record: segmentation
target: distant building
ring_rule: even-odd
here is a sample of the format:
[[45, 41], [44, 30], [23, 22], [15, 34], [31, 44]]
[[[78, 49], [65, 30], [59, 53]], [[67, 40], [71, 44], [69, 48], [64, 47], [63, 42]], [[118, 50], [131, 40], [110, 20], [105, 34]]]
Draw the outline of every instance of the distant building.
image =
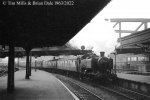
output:
[[[133, 71], [146, 72], [150, 71], [150, 54], [143, 53], [139, 54], [129, 53], [125, 53], [127, 54], [117, 54], [116, 57], [116, 69], [123, 71]], [[114, 54], [110, 54], [110, 57], [113, 58], [114, 64], [115, 67], [115, 56]]]

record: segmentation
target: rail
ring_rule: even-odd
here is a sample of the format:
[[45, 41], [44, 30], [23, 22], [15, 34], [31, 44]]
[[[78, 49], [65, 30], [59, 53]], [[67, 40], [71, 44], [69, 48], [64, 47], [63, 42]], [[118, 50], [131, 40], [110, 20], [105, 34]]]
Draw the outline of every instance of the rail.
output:
[[97, 95], [93, 92], [88, 89], [83, 87], [82, 85], [78, 84], [75, 82], [69, 80], [65, 80], [61, 78], [59, 78], [60, 80], [68, 84], [69, 84], [72, 89], [71, 91], [81, 100], [105, 100], [103, 98]]
[[7, 72], [7, 70], [1, 70], [0, 73], [0, 77], [5, 76]]
[[[137, 92], [130, 90], [117, 86], [112, 85], [108, 86], [104, 86], [99, 84], [90, 82], [89, 81], [85, 81], [77, 80], [82, 82], [84, 82], [82, 83], [88, 84], [92, 86], [96, 86], [94, 87], [107, 91], [116, 95], [116, 96], [120, 96], [127, 99], [128, 100], [150, 100], [150, 95], [145, 94]], [[85, 87], [80, 84], [76, 84], [76, 82], [71, 80], [66, 79], [68, 80], [61, 79], [63, 80], [61, 81], [66, 81], [64, 82], [69, 83], [70, 86], [74, 88], [72, 89], [75, 89], [74, 93], [81, 99], [79, 100], [105, 100], [101, 97], [100, 97], [93, 92], [88, 89], [84, 88]], [[78, 94], [78, 91], [84, 91], [79, 89], [83, 89], [89, 92], [89, 93], [79, 92]], [[89, 95], [90, 93], [92, 94], [98, 99], [94, 99], [94, 96], [93, 99], [91, 95], [91, 99]], [[78, 89], [75, 88], [79, 87], [78, 88]]]

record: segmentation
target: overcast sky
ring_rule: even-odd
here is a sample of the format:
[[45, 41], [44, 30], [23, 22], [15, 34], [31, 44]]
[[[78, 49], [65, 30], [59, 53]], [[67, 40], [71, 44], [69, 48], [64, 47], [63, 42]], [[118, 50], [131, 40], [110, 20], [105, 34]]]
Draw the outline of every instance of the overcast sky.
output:
[[[149, 3], [150, 5], [150, 0], [112, 0], [96, 17], [79, 32], [75, 37], [70, 40], [70, 43], [80, 48], [81, 45], [85, 45], [86, 47], [87, 48], [91, 46], [93, 46], [93, 51], [95, 51], [98, 55], [100, 51], [105, 51], [106, 53], [106, 55], [113, 51], [116, 44], [117, 45], [118, 45], [116, 41], [117, 41], [118, 35], [114, 30], [113, 27], [114, 23], [110, 23], [109, 21], [105, 21], [104, 19], [117, 18], [150, 18], [150, 8]], [[136, 25], [134, 24], [129, 24], [125, 26], [125, 30], [126, 28], [126, 27], [130, 28], [134, 30], [139, 23], [136, 23]]]

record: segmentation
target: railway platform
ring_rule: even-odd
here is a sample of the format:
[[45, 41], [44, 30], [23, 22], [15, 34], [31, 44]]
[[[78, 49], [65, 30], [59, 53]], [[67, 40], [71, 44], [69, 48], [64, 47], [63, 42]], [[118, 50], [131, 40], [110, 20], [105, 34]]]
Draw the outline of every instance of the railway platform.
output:
[[150, 76], [142, 75], [129, 74], [125, 73], [117, 73], [117, 76], [122, 79], [125, 79], [137, 82], [141, 83], [145, 83], [150, 84]]
[[79, 100], [63, 83], [51, 74], [40, 70], [37, 70], [36, 73], [33, 69], [32, 72], [32, 76], [31, 74], [30, 79], [25, 79], [25, 70], [22, 70], [15, 72], [15, 88], [14, 92], [10, 94], [8, 93], [7, 92], [7, 76], [3, 77], [0, 78], [0, 100]]
[[130, 89], [136, 91], [148, 94], [150, 93], [150, 76], [140, 75], [129, 74], [123, 73], [117, 73], [117, 77], [119, 78], [119, 82], [118, 80], [120, 86], [124, 88]]

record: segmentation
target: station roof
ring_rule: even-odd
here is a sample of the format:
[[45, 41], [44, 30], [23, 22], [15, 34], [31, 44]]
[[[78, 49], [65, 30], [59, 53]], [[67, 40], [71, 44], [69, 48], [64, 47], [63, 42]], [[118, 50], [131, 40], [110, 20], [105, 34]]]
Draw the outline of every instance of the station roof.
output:
[[125, 47], [128, 46], [136, 45], [141, 44], [146, 45], [150, 45], [150, 28], [148, 29], [134, 33], [132, 34], [121, 38], [122, 44], [121, 45]]
[[[46, 6], [30, 5], [8, 5], [7, 1], [11, 1], [10, 0], [4, 0], [5, 2], [6, 1], [6, 5], [3, 4], [3, 0], [1, 2], [0, 0], [0, 45], [8, 45], [13, 43], [16, 47], [22, 47], [27, 48], [25, 47], [33, 48], [37, 47], [54, 46], [61, 46], [65, 44], [67, 42], [76, 34], [88, 23], [89, 23], [94, 16], [103, 9], [103, 7], [111, 0], [71, 0], [73, 5], [52, 5]], [[54, 2], [59, 0], [51, 0], [51, 2]], [[40, 2], [44, 2], [44, 0], [40, 0]], [[30, 1], [35, 1], [33, 0], [27, 0]], [[71, 1], [69, 0], [64, 0], [67, 1]]]
[[[38, 52], [38, 50], [34, 51], [35, 50], [31, 51], [31, 55], [34, 56], [38, 56], [36, 57], [41, 56], [47, 56], [51, 55], [52, 56], [67, 55], [76, 55], [74, 56], [78, 55], [81, 55], [89, 53], [92, 53], [92, 50], [82, 50], [84, 51], [78, 50], [47, 50], [43, 51], [39, 50]], [[26, 56], [26, 55], [25, 51], [15, 51], [15, 57], [21, 57]], [[6, 58], [4, 57], [8, 56], [8, 51], [5, 51], [0, 53], [0, 58]]]
[[117, 48], [116, 51], [117, 54], [121, 54], [132, 53], [136, 54], [145, 53], [145, 49], [143, 48]]
[[[32, 49], [30, 53], [32, 56], [47, 56], [51, 55], [51, 56], [66, 55], [84, 55], [82, 54], [92, 53], [92, 50], [83, 50], [77, 49], [70, 47], [69, 47], [65, 45], [63, 46], [51, 47], [37, 48]], [[17, 47], [15, 49], [15, 57], [21, 57], [26, 56], [25, 50], [23, 48]], [[8, 56], [9, 48], [8, 48], [4, 50], [0, 50], [0, 58], [4, 58], [4, 57]]]

